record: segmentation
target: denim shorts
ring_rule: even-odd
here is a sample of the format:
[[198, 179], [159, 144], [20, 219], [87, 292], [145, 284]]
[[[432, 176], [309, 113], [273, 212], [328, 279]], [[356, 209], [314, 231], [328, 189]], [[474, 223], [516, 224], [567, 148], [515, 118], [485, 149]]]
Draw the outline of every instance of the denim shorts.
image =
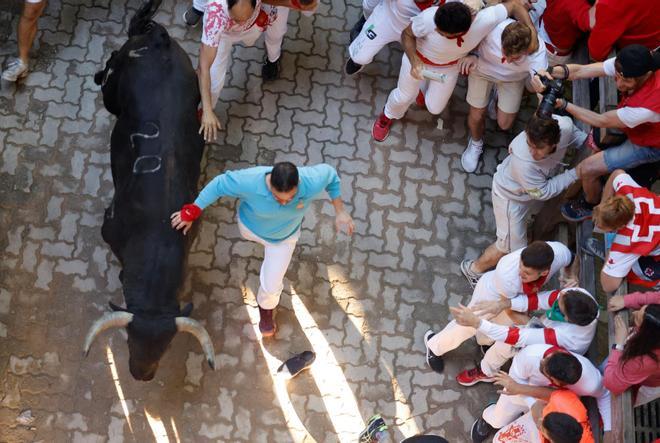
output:
[[660, 148], [643, 147], [635, 144], [627, 139], [624, 143], [618, 146], [608, 148], [603, 151], [605, 164], [609, 172], [619, 169], [630, 169], [643, 164], [660, 161]]

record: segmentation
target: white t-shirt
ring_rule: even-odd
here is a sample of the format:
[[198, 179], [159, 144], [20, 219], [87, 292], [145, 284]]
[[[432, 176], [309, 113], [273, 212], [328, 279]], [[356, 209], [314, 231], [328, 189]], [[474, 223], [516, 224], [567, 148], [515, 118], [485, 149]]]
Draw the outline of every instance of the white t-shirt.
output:
[[209, 46], [218, 48], [222, 34], [239, 34], [248, 30], [254, 25], [261, 10], [261, 0], [256, 0], [256, 6], [250, 19], [243, 23], [238, 23], [233, 20], [229, 14], [229, 8], [226, 0], [215, 0], [208, 2], [203, 18], [202, 43]]
[[456, 61], [466, 55], [479, 44], [487, 34], [508, 17], [506, 6], [500, 4], [485, 8], [478, 12], [466, 34], [460, 38], [448, 39], [437, 32], [434, 17], [438, 7], [429, 8], [411, 19], [413, 33], [417, 39], [417, 50], [426, 58], [436, 64], [445, 64]]
[[506, 62], [504, 58], [502, 47], [502, 33], [508, 25], [516, 21], [512, 19], [507, 19], [496, 26], [495, 29], [488, 34], [479, 45], [478, 50], [479, 59], [477, 69], [483, 75], [502, 81], [519, 81], [525, 79], [528, 75], [533, 76], [535, 72], [547, 69], [548, 65], [545, 44], [537, 35], [539, 49], [532, 54], [523, 56], [522, 58], [512, 63]]
[[[650, 122], [651, 123], [656, 123], [660, 122], [660, 114], [649, 109], [641, 107], [625, 107], [617, 109], [617, 117], [629, 128], [633, 128], [641, 124]], [[610, 58], [603, 62], [603, 70], [607, 76], [614, 77], [616, 73], [615, 64], [615, 58]]]

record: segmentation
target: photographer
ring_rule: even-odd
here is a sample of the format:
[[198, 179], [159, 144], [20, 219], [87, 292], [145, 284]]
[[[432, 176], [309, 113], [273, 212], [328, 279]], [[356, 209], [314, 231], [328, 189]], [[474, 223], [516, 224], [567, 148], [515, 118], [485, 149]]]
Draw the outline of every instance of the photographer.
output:
[[622, 96], [617, 109], [601, 114], [577, 106], [563, 99], [558, 99], [555, 105], [577, 119], [597, 128], [620, 128], [627, 136], [627, 140], [621, 144], [602, 151], [593, 146], [595, 152], [578, 165], [578, 174], [581, 178], [585, 197], [567, 203], [561, 208], [564, 217], [572, 221], [580, 221], [591, 217], [592, 207], [600, 202], [602, 187], [600, 177], [617, 169], [630, 169], [643, 164], [660, 161], [660, 70], [660, 55], [640, 45], [631, 45], [622, 49], [617, 56], [604, 62], [585, 65], [562, 65], [553, 67], [550, 73], [553, 77], [573, 80], [607, 76], [615, 77], [616, 85]]

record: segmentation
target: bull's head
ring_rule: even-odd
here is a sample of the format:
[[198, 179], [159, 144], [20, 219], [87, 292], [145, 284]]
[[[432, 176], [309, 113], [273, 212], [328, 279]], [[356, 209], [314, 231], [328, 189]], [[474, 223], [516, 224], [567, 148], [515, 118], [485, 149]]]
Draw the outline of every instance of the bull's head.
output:
[[94, 323], [87, 334], [84, 345], [84, 353], [86, 357], [95, 338], [104, 331], [111, 328], [126, 328], [128, 333], [129, 359], [129, 369], [133, 377], [137, 380], [148, 381], [153, 379], [158, 368], [159, 361], [169, 346], [177, 331], [191, 333], [199, 342], [203, 349], [211, 369], [215, 369], [215, 354], [212, 342], [205, 328], [195, 320], [188, 318], [192, 310], [192, 304], [188, 304], [177, 316], [150, 316], [143, 314], [134, 314], [111, 303], [111, 308], [115, 311], [106, 314]]

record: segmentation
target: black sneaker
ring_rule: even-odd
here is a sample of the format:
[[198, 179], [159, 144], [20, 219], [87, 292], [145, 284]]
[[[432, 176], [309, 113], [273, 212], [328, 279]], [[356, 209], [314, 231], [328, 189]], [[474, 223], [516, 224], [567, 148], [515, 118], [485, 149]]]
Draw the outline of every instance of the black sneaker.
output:
[[473, 423], [470, 433], [471, 437], [473, 443], [481, 443], [485, 441], [490, 435], [494, 434], [496, 430], [481, 417]]
[[280, 66], [280, 59], [274, 62], [270, 62], [267, 57], [262, 67], [262, 79], [264, 82], [276, 80], [279, 76]]
[[191, 7], [185, 11], [183, 15], [183, 20], [185, 24], [192, 27], [196, 26], [199, 22], [203, 15], [203, 12], [198, 10], [193, 7]]
[[345, 73], [350, 76], [354, 75], [361, 71], [363, 69], [363, 65], [358, 64], [356, 63], [349, 57], [345, 65]]
[[282, 374], [289, 378], [293, 378], [301, 372], [309, 368], [315, 360], [315, 353], [311, 351], [305, 351], [292, 357], [287, 360], [278, 368], [277, 372]]
[[361, 31], [366, 21], [366, 19], [363, 14], [362, 16], [361, 14], [360, 18], [353, 27], [350, 32], [350, 42], [352, 43], [359, 34]]
[[432, 330], [428, 330], [424, 336], [424, 341], [426, 348], [426, 359], [427, 363], [432, 370], [437, 373], [442, 373], [444, 369], [444, 362], [442, 357], [434, 354], [430, 349], [428, 345], [428, 341], [436, 334]]
[[590, 236], [584, 243], [581, 247], [582, 251], [592, 256], [597, 257], [604, 261], [606, 252], [604, 242]]
[[592, 218], [593, 206], [585, 200], [583, 196], [575, 200], [570, 201], [561, 206], [560, 210], [564, 218], [569, 221], [575, 222], [579, 222]]
[[386, 433], [388, 428], [386, 424], [382, 418], [380, 414], [376, 414], [369, 419], [366, 427], [360, 434], [358, 442], [363, 443], [374, 443], [379, 441], [379, 437]]

